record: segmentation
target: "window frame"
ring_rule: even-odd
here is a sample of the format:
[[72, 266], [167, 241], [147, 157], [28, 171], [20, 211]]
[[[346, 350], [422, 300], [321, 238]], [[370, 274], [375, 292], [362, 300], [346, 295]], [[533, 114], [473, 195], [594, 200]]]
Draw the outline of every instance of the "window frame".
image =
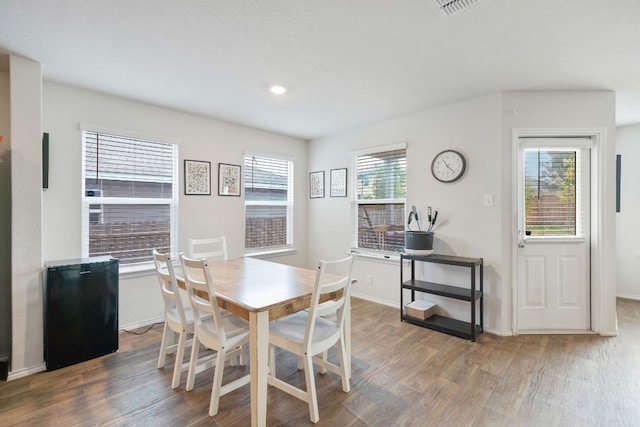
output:
[[[402, 205], [406, 217], [406, 208], [407, 204], [406, 191], [408, 181], [406, 171], [408, 165], [407, 160], [407, 143], [400, 143], [395, 144], [375, 147], [356, 151], [350, 153], [352, 173], [353, 177], [351, 185], [352, 223], [352, 237], [351, 250], [355, 252], [366, 253], [374, 255], [382, 255], [385, 259], [391, 256], [397, 256], [400, 250], [394, 251], [364, 247], [359, 247], [359, 210], [361, 205]], [[404, 150], [405, 158], [405, 197], [398, 198], [378, 199], [358, 199], [358, 158], [362, 156], [395, 151]], [[402, 224], [404, 230], [404, 218]]]
[[[293, 158], [286, 156], [274, 154], [269, 154], [261, 152], [246, 151], [243, 156], [244, 175], [246, 168], [247, 157], [256, 157], [279, 161], [287, 162], [287, 199], [279, 201], [277, 200], [248, 200], [247, 181], [245, 178], [243, 183], [244, 197], [244, 212], [243, 216], [244, 224], [244, 253], [248, 256], [255, 256], [284, 253], [294, 251], [294, 196], [295, 190], [294, 177], [295, 163]], [[286, 229], [285, 244], [276, 246], [264, 246], [256, 248], [246, 248], [247, 222], [247, 206], [284, 206], [286, 214]]]
[[[89, 257], [90, 205], [157, 205], [168, 206], [169, 212], [169, 231], [170, 251], [176, 254], [178, 250], [178, 242], [179, 184], [179, 141], [173, 138], [139, 133], [118, 129], [113, 129], [95, 125], [81, 123], [80, 127], [81, 135], [81, 154], [82, 158], [81, 173], [81, 247], [83, 259]], [[156, 143], [165, 144], [172, 147], [172, 157], [171, 198], [151, 198], [107, 197], [103, 196], [97, 197], [88, 197], [86, 183], [87, 175], [86, 153], [87, 149], [85, 137], [86, 133], [105, 134], [130, 139], [144, 140]], [[152, 260], [127, 264], [120, 264], [119, 270], [120, 276], [133, 276], [147, 274], [155, 268]]]
[[[584, 210], [582, 205], [584, 196], [589, 200], [592, 194], [583, 191], [583, 179], [590, 179], [583, 176], [584, 172], [582, 168], [583, 161], [590, 163], [591, 150], [595, 147], [591, 138], [574, 137], [564, 138], [561, 144], [555, 141], [547, 141], [548, 137], [527, 137], [520, 140], [516, 159], [519, 163], [518, 178], [516, 185], [518, 192], [518, 203], [521, 209], [518, 219], [518, 227], [522, 240], [528, 243], [549, 242], [582, 242], [589, 222], [585, 223], [585, 216], [588, 212]], [[537, 149], [553, 151], [576, 151], [576, 157], [575, 173], [576, 179], [576, 235], [535, 235], [527, 236], [524, 231], [526, 210], [524, 172], [525, 174], [525, 152], [531, 149]], [[588, 166], [587, 175], [592, 174], [589, 170], [593, 166]]]

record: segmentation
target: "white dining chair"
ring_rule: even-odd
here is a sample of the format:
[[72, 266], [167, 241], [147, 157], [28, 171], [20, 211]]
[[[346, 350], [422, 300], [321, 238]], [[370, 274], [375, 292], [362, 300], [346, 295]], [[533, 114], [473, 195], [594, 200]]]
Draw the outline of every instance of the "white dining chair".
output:
[[[271, 323], [269, 338], [270, 348], [268, 384], [308, 403], [311, 421], [315, 423], [319, 421], [319, 415], [314, 374], [314, 364], [319, 366], [321, 374], [328, 370], [341, 376], [343, 392], [348, 392], [350, 388], [350, 375], [345, 344], [345, 321], [347, 302], [350, 297], [351, 273], [354, 256], [350, 255], [342, 260], [319, 262], [309, 310], [299, 312]], [[300, 389], [276, 377], [275, 350], [276, 346], [301, 358], [305, 375], [306, 390]], [[337, 346], [339, 365], [332, 363], [322, 356], [333, 346]], [[329, 304], [320, 304], [321, 295], [333, 294], [341, 290], [342, 294], [338, 297], [333, 298], [334, 302]]]
[[[181, 260], [190, 304], [194, 313], [194, 335], [187, 379], [186, 391], [193, 390], [196, 372], [201, 372], [199, 359], [200, 345], [215, 352], [215, 367], [209, 409], [209, 416], [215, 416], [218, 411], [220, 397], [250, 382], [250, 374], [245, 375], [226, 384], [222, 385], [222, 380], [226, 356], [238, 356], [249, 339], [248, 322], [232, 314], [222, 315], [216, 299], [215, 285], [212, 279], [207, 260], [189, 258], [182, 255]], [[200, 320], [208, 315], [212, 317], [208, 320]]]
[[[181, 373], [188, 368], [188, 363], [183, 363], [184, 350], [192, 342], [187, 339], [189, 334], [194, 332], [193, 310], [183, 302], [177, 282], [172, 260], [170, 254], [161, 254], [154, 248], [153, 255], [156, 271], [164, 304], [164, 325], [157, 367], [163, 368], [166, 361], [166, 354], [176, 352], [171, 387], [175, 389], [179, 386]], [[178, 342], [174, 343], [177, 334]]]
[[227, 260], [228, 258], [226, 236], [222, 236], [220, 237], [202, 238], [198, 239], [190, 238], [188, 240], [188, 247], [187, 256], [194, 259], [205, 258], [209, 261]]

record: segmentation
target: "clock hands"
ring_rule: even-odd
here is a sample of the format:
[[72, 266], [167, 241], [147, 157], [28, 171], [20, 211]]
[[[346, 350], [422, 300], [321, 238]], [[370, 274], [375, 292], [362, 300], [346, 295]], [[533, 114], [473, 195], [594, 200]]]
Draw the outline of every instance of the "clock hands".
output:
[[455, 172], [448, 164], [444, 158], [442, 160], [446, 167], [450, 170], [455, 173]]

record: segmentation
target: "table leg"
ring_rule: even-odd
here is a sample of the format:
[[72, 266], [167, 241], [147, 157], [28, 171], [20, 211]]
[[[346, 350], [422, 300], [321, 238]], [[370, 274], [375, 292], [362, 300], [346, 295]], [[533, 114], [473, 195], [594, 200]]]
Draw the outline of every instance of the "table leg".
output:
[[269, 311], [262, 311], [260, 312], [250, 312], [249, 318], [250, 326], [250, 378], [251, 400], [251, 427], [266, 427], [267, 389], [268, 361], [269, 339]]

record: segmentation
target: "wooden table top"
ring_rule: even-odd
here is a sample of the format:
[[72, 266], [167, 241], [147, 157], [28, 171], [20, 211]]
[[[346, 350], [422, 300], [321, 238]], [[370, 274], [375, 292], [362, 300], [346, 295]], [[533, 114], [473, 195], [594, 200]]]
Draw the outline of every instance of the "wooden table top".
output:
[[[299, 311], [309, 307], [315, 280], [316, 271], [258, 259], [249, 257], [244, 257], [221, 261], [211, 262], [209, 266], [216, 291], [219, 305], [223, 308], [239, 316], [248, 320], [250, 312], [269, 311], [271, 321]], [[177, 271], [179, 286], [184, 287], [184, 280]], [[338, 295], [333, 295], [322, 299], [332, 299]]]

